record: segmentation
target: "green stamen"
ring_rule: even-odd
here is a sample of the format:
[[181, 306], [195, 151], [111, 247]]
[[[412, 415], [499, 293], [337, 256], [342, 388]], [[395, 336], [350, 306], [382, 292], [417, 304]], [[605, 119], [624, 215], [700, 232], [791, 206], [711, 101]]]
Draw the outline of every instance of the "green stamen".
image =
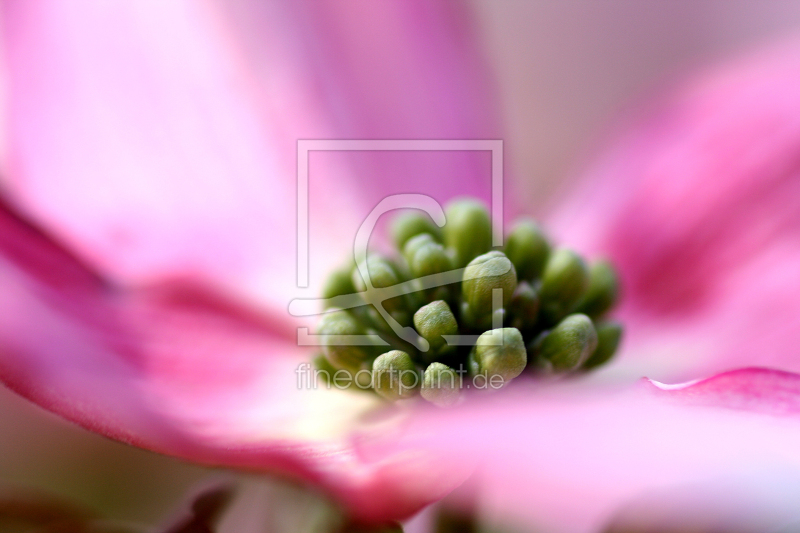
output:
[[505, 247], [505, 253], [514, 265], [520, 280], [533, 281], [541, 276], [550, 253], [550, 246], [545, 236], [537, 224], [531, 220], [522, 220], [514, 225], [508, 237]]
[[454, 316], [447, 303], [443, 301], [436, 301], [422, 307], [415, 313], [413, 318], [414, 326], [418, 333], [429, 343], [431, 352], [435, 354], [439, 353], [442, 349], [447, 348], [446, 342], [442, 335], [458, 335], [458, 325]]
[[417, 247], [413, 251], [407, 258], [411, 273], [415, 277], [420, 277], [437, 274], [451, 270], [451, 262], [442, 245], [434, 242], [427, 242]]
[[598, 336], [591, 320], [584, 314], [574, 314], [567, 317], [547, 333], [543, 333], [541, 337], [534, 342], [533, 352], [550, 363], [554, 371], [567, 371], [576, 369], [593, 353], [598, 344]]
[[528, 283], [524, 281], [517, 285], [508, 307], [509, 321], [510, 325], [522, 331], [527, 331], [533, 328], [536, 323], [540, 304], [538, 292]]
[[452, 270], [451, 260], [444, 247], [433, 239], [427, 234], [421, 234], [409, 240], [404, 249], [404, 253], [412, 278], [418, 278], [429, 276], [433, 276], [437, 286], [420, 292], [418, 296], [424, 303], [435, 298], [448, 298], [450, 292], [443, 277], [436, 275]]
[[[375, 288], [387, 288], [398, 284], [401, 280], [397, 267], [387, 258], [377, 255], [370, 257], [353, 272], [353, 284], [360, 293], [366, 291], [369, 295], [368, 282]], [[383, 306], [397, 322], [403, 325], [410, 324], [410, 314], [407, 309], [408, 299], [405, 295], [387, 299], [382, 302]], [[385, 330], [390, 329], [384, 320], [371, 308], [369, 314], [371, 321], [378, 329]]]
[[396, 247], [401, 250], [410, 239], [421, 234], [428, 234], [437, 241], [441, 241], [442, 230], [427, 216], [428, 215], [414, 212], [415, 213], [405, 213], [397, 217], [394, 221], [391, 227], [391, 231]]
[[420, 384], [419, 374], [414, 363], [406, 352], [393, 350], [378, 357], [373, 363], [372, 382], [373, 387], [378, 394], [389, 400], [407, 399], [415, 395]]
[[362, 365], [369, 357], [369, 353], [361, 346], [343, 345], [339, 336], [365, 335], [366, 332], [353, 316], [343, 310], [338, 310], [323, 316], [318, 325], [318, 334], [322, 335], [323, 347], [323, 352], [331, 365], [337, 369], [346, 370], [353, 372], [360, 370]]
[[592, 354], [583, 365], [583, 369], [592, 369], [607, 363], [612, 357], [616, 351], [620, 342], [622, 335], [622, 327], [620, 323], [616, 322], [606, 322], [596, 325], [598, 341], [597, 347]]
[[368, 282], [371, 282], [372, 287], [379, 288], [391, 287], [399, 282], [399, 276], [392, 262], [386, 258], [377, 255], [373, 255], [360, 265], [353, 275], [353, 283], [355, 288], [360, 292], [366, 290]]
[[443, 233], [444, 243], [453, 253], [453, 263], [456, 268], [464, 267], [474, 258], [490, 250], [492, 242], [492, 235], [491, 224], [488, 212], [482, 203], [469, 199], [463, 199], [452, 202], [445, 210], [446, 222]]
[[586, 314], [594, 319], [602, 317], [606, 313], [616, 304], [619, 293], [619, 283], [617, 274], [613, 266], [607, 260], [602, 260], [594, 263], [590, 268], [588, 289], [584, 297], [578, 306], [577, 311]]
[[[609, 261], [594, 261], [590, 268], [576, 252], [565, 248], [551, 249], [550, 239], [534, 221], [524, 219], [512, 226], [503, 250], [491, 250], [492, 230], [488, 209], [479, 201], [461, 199], [445, 207], [446, 224], [441, 230], [424, 214], [414, 212], [400, 216], [391, 227], [398, 254], [389, 257], [370, 253], [359, 267], [332, 272], [323, 294], [327, 299], [357, 293], [331, 302], [349, 309], [329, 309], [318, 325], [323, 355], [316, 358], [314, 366], [324, 384], [324, 373], [351, 372], [352, 389], [369, 389], [390, 401], [418, 396], [441, 407], [458, 402], [463, 388], [498, 388], [523, 373], [564, 373], [590, 370], [609, 362], [617, 349], [623, 332], [620, 323], [605, 320], [619, 298], [619, 278]], [[371, 334], [369, 342], [348, 341]]]
[[584, 261], [577, 253], [568, 249], [558, 249], [551, 254], [543, 272], [540, 293], [542, 303], [541, 312], [543, 319], [550, 324], [555, 324], [571, 312], [582, 299], [587, 290], [589, 282], [588, 270]]
[[352, 279], [352, 269], [350, 268], [335, 270], [327, 279], [323, 292], [323, 298], [328, 299], [357, 292]]
[[471, 351], [468, 361], [469, 372], [474, 376], [484, 376], [492, 384], [492, 377], [499, 377], [498, 385], [503, 385], [521, 374], [527, 363], [527, 354], [523, 338], [520, 332], [514, 328], [503, 328], [485, 332], [479, 337], [475, 346]]
[[458, 375], [455, 370], [441, 363], [434, 362], [425, 370], [421, 391], [421, 396], [428, 401], [442, 407], [446, 407], [457, 403], [460, 397], [461, 379]]
[[465, 270], [462, 285], [462, 317], [469, 326], [476, 327], [490, 327], [492, 323], [494, 296], [494, 289], [502, 290], [501, 304], [504, 309], [510, 302], [517, 284], [516, 272], [513, 265], [503, 253], [498, 251], [491, 251], [472, 260]]

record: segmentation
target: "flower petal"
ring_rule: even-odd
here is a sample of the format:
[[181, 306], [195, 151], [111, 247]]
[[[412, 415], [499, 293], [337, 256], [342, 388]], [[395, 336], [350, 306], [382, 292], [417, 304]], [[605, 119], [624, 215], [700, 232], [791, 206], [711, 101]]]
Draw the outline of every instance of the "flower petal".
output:
[[437, 469], [423, 458], [398, 456], [367, 459], [358, 454], [352, 430], [377, 431], [387, 424], [360, 422], [361, 415], [381, 404], [373, 394], [309, 388], [299, 381], [298, 367], [307, 359], [278, 317], [258, 315], [205, 290], [178, 283], [137, 290], [120, 289], [95, 276], [78, 261], [7, 209], [0, 209], [0, 336], [0, 379], [12, 389], [41, 406], [92, 431], [151, 450], [202, 463], [281, 473], [322, 487], [364, 519], [377, 520], [407, 516], [450, 490], [460, 480], [457, 476], [420, 484], [413, 482], [420, 472], [429, 475]]
[[[329, 114], [332, 131], [339, 139], [494, 139], [499, 137], [497, 104], [488, 82], [488, 67], [483, 63], [468, 11], [456, 3], [435, 3], [416, 1], [373, 2], [358, 0], [343, 4], [334, 0], [266, 3], [253, 0], [223, 2], [231, 14], [236, 33], [241, 36], [251, 70], [267, 87], [289, 43], [294, 51], [301, 50], [301, 61], [291, 66], [302, 75], [312, 100], [320, 101]], [[488, 199], [490, 172], [488, 154], [405, 154], [374, 152], [353, 156], [353, 170], [359, 174], [360, 194], [368, 195], [370, 205], [375, 205], [387, 193], [423, 191], [442, 201], [457, 195], [472, 195]], [[274, 44], [277, 33], [281, 35], [283, 46], [277, 53]]]
[[800, 53], [800, 40], [794, 39], [704, 75], [627, 133], [587, 175], [586, 186], [555, 214], [553, 222], [565, 242], [577, 243], [589, 251], [609, 254], [621, 268], [626, 292], [626, 305], [621, 314], [631, 323], [628, 351], [640, 357], [638, 371], [666, 379], [693, 378], [736, 367], [759, 364], [800, 371], [795, 349], [800, 333], [800, 283], [795, 272], [800, 271], [800, 115]]
[[[551, 386], [520, 384], [502, 394], [480, 398], [454, 410], [405, 409], [395, 412], [375, 411], [376, 399], [370, 395], [307, 388], [297, 373], [304, 356], [274, 317], [265, 317], [242, 309], [209, 292], [177, 284], [136, 291], [120, 289], [103, 281], [41, 234], [5, 209], [0, 212], [0, 285], [0, 376], [10, 387], [44, 407], [91, 430], [139, 446], [202, 463], [282, 473], [314, 483], [330, 491], [357, 516], [369, 521], [405, 517], [459, 485], [477, 464], [490, 494], [517, 505], [522, 497], [537, 521], [581, 527], [609, 517], [615, 506], [649, 488], [737, 473], [738, 469], [797, 466], [800, 435], [800, 376], [773, 371], [745, 370], [672, 390], [645, 383], [626, 393], [592, 389], [587, 382]], [[498, 490], [514, 487], [514, 499]]]
[[8, 53], [10, 162], [5, 177], [7, 194], [77, 252], [112, 277], [140, 282], [164, 276], [203, 274], [213, 277], [250, 274], [253, 263], [277, 268], [273, 250], [291, 250], [292, 235], [276, 232], [266, 239], [266, 230], [286, 221], [291, 212], [284, 199], [294, 193], [290, 183], [278, 179], [281, 164], [253, 110], [252, 88], [228, 55], [228, 49], [203, 3], [176, 2], [164, 7], [145, 3], [122, 5], [82, 2], [57, 4], [34, 2], [10, 2], [5, 8], [5, 39]]
[[[300, 46], [297, 32], [307, 31], [298, 18], [260, 19], [256, 49], [267, 54], [259, 58], [242, 51], [239, 32], [211, 1], [178, 1], [168, 4], [49, 3], [35, 0], [4, 5], [3, 32], [9, 72], [9, 157], [3, 173], [5, 201], [0, 209], [1, 256], [0, 376], [10, 387], [48, 409], [99, 433], [150, 449], [206, 463], [282, 472], [328, 487], [361, 518], [376, 520], [407, 515], [451, 489], [459, 475], [436, 476], [443, 463], [431, 465], [426, 456], [362, 457], [353, 444], [354, 420], [376, 403], [370, 395], [298, 390], [296, 369], [309, 355], [297, 348], [284, 305], [295, 292], [295, 172], [297, 139], [416, 137], [492, 138], [490, 100], [484, 97], [485, 76], [472, 57], [459, 7], [428, 7], [400, 2], [376, 9], [369, 25], [355, 12], [338, 14], [333, 40]], [[419, 153], [411, 163], [397, 154], [369, 153], [342, 157], [321, 153], [311, 157], [310, 210], [312, 278], [343, 257], [342, 236], [352, 236], [374, 200], [390, 192], [429, 193], [440, 201], [465, 192], [487, 197], [490, 189], [489, 154]], [[324, 61], [311, 55], [332, 51], [353, 70], [383, 68], [352, 82], [318, 75]], [[218, 293], [198, 287], [214, 283], [265, 304], [264, 316], [240, 309]], [[352, 55], [377, 40], [393, 60]], [[362, 102], [397, 67], [393, 90]], [[46, 228], [69, 252], [12, 213], [12, 209]], [[362, 82], [374, 85], [350, 96]], [[369, 434], [372, 425], [359, 422], [358, 427]], [[291, 12], [295, 3], [274, 7]]]
[[[484, 137], [491, 133], [488, 101], [481, 89], [486, 77], [473, 57], [458, 9], [384, 2], [370, 14], [358, 9], [325, 10], [332, 18], [323, 24], [323, 12], [311, 11], [320, 32], [307, 26], [293, 2], [269, 4], [276, 17], [246, 18], [257, 25], [255, 35], [232, 23], [219, 4], [210, 1], [124, 4], [82, 1], [56, 4], [36, 1], [8, 3], [4, 17], [9, 79], [9, 161], [4, 186], [17, 205], [108, 276], [127, 283], [146, 283], [180, 275], [218, 284], [281, 309], [296, 293], [296, 169], [298, 139]], [[311, 154], [310, 191], [311, 280], [315, 282], [351, 251], [340, 243], [351, 237], [377, 199], [391, 192], [429, 193], [441, 201], [457, 194], [489, 195], [489, 154], [381, 153], [342, 154], [321, 152]], [[375, 16], [368, 25], [360, 17]]]
[[[645, 495], [676, 488], [695, 495], [698, 488], [715, 491], [704, 496], [723, 500], [744, 495], [759, 496], [752, 483], [778, 479], [774, 474], [781, 473], [785, 499], [795, 503], [800, 489], [800, 375], [750, 368], [697, 383], [669, 388], [646, 381], [626, 391], [612, 391], [575, 384], [526, 384], [450, 411], [432, 410], [419, 414], [409, 425], [401, 442], [378, 444], [373, 453], [393, 453], [399, 449], [433, 453], [478, 464], [476, 492], [467, 495], [492, 520], [529, 529], [575, 533], [601, 531], [623, 506]], [[737, 514], [728, 506], [729, 517]]]
[[776, 370], [755, 367], [726, 372], [706, 379], [679, 385], [665, 385], [652, 380], [647, 381], [656, 393], [671, 401], [678, 401], [688, 405], [702, 405], [744, 410], [757, 413], [762, 413], [794, 417], [800, 417], [800, 379], [797, 374]]

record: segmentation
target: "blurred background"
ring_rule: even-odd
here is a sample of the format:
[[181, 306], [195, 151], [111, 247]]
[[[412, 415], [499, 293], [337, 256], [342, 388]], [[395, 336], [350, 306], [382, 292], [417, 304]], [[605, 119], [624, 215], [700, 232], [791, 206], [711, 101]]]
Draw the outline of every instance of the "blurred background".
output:
[[[628, 112], [699, 69], [748, 48], [800, 30], [800, 2], [781, 0], [624, 1], [612, 0], [501, 2], [471, 1], [478, 34], [495, 79], [505, 121], [505, 149], [512, 172], [524, 178], [525, 195], [532, 206], [541, 205], [565, 187], [597, 149], [600, 142]], [[219, 473], [115, 443], [69, 425], [0, 387], [0, 488], [40, 489], [72, 499], [117, 520], [155, 524], [168, 517], [195, 484]], [[290, 485], [237, 474], [243, 490], [233, 512], [222, 525], [222, 531], [297, 531], [304, 510], [317, 504], [317, 497], [306, 495]], [[285, 513], [290, 499], [299, 514]]]
[[601, 2], [567, 0], [563, 2], [536, 1], [528, 2], [472, 2], [478, 25], [491, 64], [496, 74], [506, 128], [505, 145], [515, 171], [524, 177], [530, 202], [544, 202], [558, 185], [575, 176], [589, 157], [599, 148], [598, 144], [625, 115], [704, 67], [756, 46], [794, 33], [800, 29], [800, 2], [720, 0], [639, 2], [620, 0]]

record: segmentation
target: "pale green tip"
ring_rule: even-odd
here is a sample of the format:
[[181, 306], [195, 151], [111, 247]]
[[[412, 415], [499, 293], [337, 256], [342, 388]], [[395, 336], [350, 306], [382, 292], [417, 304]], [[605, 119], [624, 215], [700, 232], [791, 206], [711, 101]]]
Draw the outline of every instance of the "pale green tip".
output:
[[322, 293], [324, 299], [328, 299], [343, 295], [350, 294], [357, 292], [353, 283], [352, 272], [352, 268], [342, 268], [334, 271], [328, 276]]
[[578, 306], [577, 311], [585, 314], [593, 318], [597, 318], [601, 317], [615, 305], [618, 299], [619, 293], [619, 282], [617, 273], [612, 264], [606, 260], [600, 260], [591, 265], [589, 276], [589, 283], [587, 291], [584, 297]]
[[442, 245], [433, 241], [427, 234], [423, 234], [427, 237], [419, 236], [415, 237], [408, 242], [404, 251], [404, 255], [409, 266], [411, 274], [416, 278], [437, 274], [451, 270], [451, 263], [450, 259]]
[[441, 229], [432, 221], [428, 215], [416, 212], [410, 212], [402, 214], [395, 218], [391, 226], [391, 233], [396, 246], [401, 251], [408, 241], [412, 238], [421, 234], [428, 234], [437, 241], [441, 241]]
[[414, 326], [417, 331], [430, 345], [431, 351], [437, 352], [446, 346], [446, 342], [442, 335], [458, 335], [458, 326], [455, 317], [447, 303], [443, 301], [436, 301], [422, 307], [415, 313], [413, 318]]
[[418, 249], [429, 244], [436, 244], [437, 242], [432, 236], [426, 233], [423, 233], [415, 236], [409, 239], [401, 250], [406, 262], [410, 264]]
[[490, 250], [492, 243], [492, 232], [491, 223], [487, 209], [481, 202], [470, 199], [462, 199], [451, 202], [445, 209], [446, 223], [443, 229], [444, 244], [453, 251], [455, 268], [461, 268], [465, 266], [474, 258]]
[[493, 289], [502, 289], [502, 307], [505, 308], [511, 300], [517, 284], [516, 272], [513, 265], [503, 253], [498, 251], [491, 251], [472, 260], [464, 271], [464, 279], [462, 283], [462, 295], [465, 319], [471, 326], [482, 327], [490, 327], [493, 308]]
[[424, 399], [439, 406], [444, 407], [455, 404], [459, 400], [460, 394], [460, 378], [455, 370], [441, 363], [433, 362], [425, 371], [421, 390], [421, 394]]
[[550, 252], [550, 246], [544, 234], [536, 222], [528, 219], [518, 222], [514, 225], [507, 239], [505, 247], [505, 253], [515, 266], [519, 279], [531, 281], [538, 279], [542, 274]]
[[588, 270], [584, 261], [578, 254], [571, 250], [562, 248], [554, 251], [547, 262], [542, 278], [542, 283], [539, 294], [541, 308], [541, 315], [548, 324], [554, 324], [571, 312], [581, 300], [587, 291], [589, 280]]
[[[375, 253], [362, 263], [366, 268], [367, 279], [371, 280], [373, 287], [378, 288], [391, 287], [401, 282], [397, 267], [388, 259]], [[407, 325], [410, 321], [411, 314], [407, 309], [407, 299], [405, 295], [395, 297], [382, 300], [382, 305], [400, 324]], [[362, 278], [363, 267], [354, 270], [353, 279], [354, 285], [358, 291], [366, 291], [366, 279]], [[383, 320], [370, 310], [369, 314], [374, 324], [380, 329], [385, 329]]]
[[510, 325], [522, 331], [524, 331], [534, 327], [536, 323], [539, 309], [539, 297], [537, 292], [531, 286], [528, 282], [523, 281], [518, 284], [514, 293], [508, 306], [508, 314], [510, 318]]
[[549, 361], [554, 371], [568, 371], [579, 367], [594, 351], [598, 344], [598, 336], [591, 320], [584, 314], [572, 314], [567, 317], [547, 333], [535, 341], [533, 350], [539, 357]]
[[399, 350], [393, 350], [379, 356], [373, 363], [372, 385], [376, 392], [383, 397], [391, 401], [413, 397], [417, 393], [420, 382], [420, 377], [412, 360], [407, 353]]
[[[359, 292], [366, 290], [366, 281], [371, 281], [372, 286], [378, 288], [383, 288], [392, 286], [400, 282], [399, 277], [394, 266], [391, 261], [384, 257], [376, 254], [369, 257], [354, 270], [352, 277], [354, 286]], [[362, 271], [365, 271], [365, 277], [362, 277]]]
[[317, 332], [322, 336], [323, 352], [332, 366], [338, 369], [348, 370], [354, 372], [359, 370], [364, 362], [370, 356], [363, 346], [349, 346], [340, 344], [343, 340], [336, 337], [343, 335], [364, 335], [365, 331], [352, 315], [342, 310], [338, 310], [323, 315], [318, 325]]
[[522, 335], [516, 328], [501, 328], [484, 332], [478, 339], [469, 356], [468, 365], [470, 372], [473, 376], [484, 375], [491, 384], [493, 376], [499, 376], [499, 385], [505, 384], [522, 373], [527, 363], [527, 354]]
[[610, 360], [616, 352], [622, 336], [622, 326], [619, 322], [611, 321], [596, 325], [598, 341], [597, 347], [592, 354], [582, 366], [586, 369], [592, 369], [604, 364]]

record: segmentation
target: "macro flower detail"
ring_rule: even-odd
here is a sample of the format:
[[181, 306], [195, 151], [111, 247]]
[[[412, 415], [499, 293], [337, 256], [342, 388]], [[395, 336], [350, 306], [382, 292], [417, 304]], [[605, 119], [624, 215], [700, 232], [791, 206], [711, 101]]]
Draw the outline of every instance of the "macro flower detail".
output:
[[[335, 2], [255, 2], [237, 12], [245, 27], [230, 22], [227, 2], [89, 3], [29, 1], [4, 4], [8, 122], [0, 150], [3, 175], [0, 229], [0, 378], [9, 388], [43, 408], [98, 434], [191, 462], [290, 478], [325, 493], [359, 526], [403, 520], [448, 495], [476, 504], [456, 487], [478, 487], [482, 512], [528, 524], [527, 530], [597, 533], [625, 503], [647, 491], [717, 483], [799, 496], [787, 479], [800, 469], [800, 376], [752, 365], [798, 371], [798, 148], [800, 144], [797, 43], [709, 77], [645, 127], [635, 129], [588, 174], [587, 186], [570, 183], [559, 212], [536, 211], [544, 226], [526, 218], [510, 225], [505, 245], [494, 249], [486, 201], [487, 154], [314, 154], [309, 214], [311, 290], [329, 301], [318, 329], [323, 354], [298, 343], [300, 325], [285, 309], [296, 288], [294, 194], [298, 139], [499, 139], [493, 98], [460, 3], [366, 2], [357, 9], [339, 9]], [[367, 209], [393, 193], [423, 192], [443, 204], [462, 194], [480, 198], [449, 203], [444, 227], [410, 213], [389, 230], [396, 253], [371, 256], [331, 275], [324, 289], [318, 285]], [[338, 372], [356, 374], [343, 390], [310, 390], [294, 378], [310, 358], [335, 387]], [[469, 378], [485, 375], [487, 385], [514, 383], [497, 394], [467, 393], [459, 385], [461, 364]], [[508, 164], [505, 209], [522, 213], [519, 178]], [[388, 293], [397, 285], [405, 289], [384, 299], [338, 305], [340, 297]], [[790, 471], [775, 484], [765, 473]], [[451, 337], [469, 337], [467, 345], [448, 344]], [[535, 379], [553, 374], [579, 379]], [[741, 473], [764, 483], [742, 483]]]
[[562, 373], [597, 367], [611, 360], [623, 334], [621, 324], [604, 320], [619, 298], [619, 280], [613, 266], [606, 260], [595, 261], [590, 268], [579, 254], [566, 248], [551, 249], [550, 240], [534, 221], [522, 220], [515, 224], [503, 248], [492, 250], [492, 227], [487, 209], [478, 199], [458, 199], [445, 206], [446, 219], [442, 229], [424, 214], [407, 213], [395, 218], [391, 231], [398, 252], [392, 257], [372, 253], [352, 269], [334, 270], [325, 286], [325, 313], [317, 326], [323, 353], [315, 357], [314, 377], [330, 385], [371, 390], [388, 400], [410, 399], [422, 391], [421, 397], [438, 405], [451, 405], [457, 401], [461, 388], [499, 389], [528, 369], [531, 374]]

